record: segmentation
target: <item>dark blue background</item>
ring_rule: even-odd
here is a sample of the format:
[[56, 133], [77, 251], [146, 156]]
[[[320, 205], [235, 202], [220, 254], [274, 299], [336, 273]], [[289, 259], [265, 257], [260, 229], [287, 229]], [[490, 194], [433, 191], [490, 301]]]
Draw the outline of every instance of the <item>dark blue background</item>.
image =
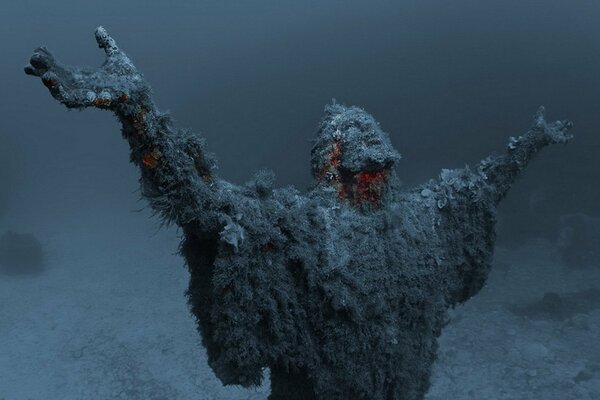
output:
[[276, 171], [279, 185], [294, 184], [303, 189], [309, 183], [309, 144], [324, 105], [334, 97], [339, 103], [360, 105], [376, 116], [404, 157], [398, 169], [405, 184], [415, 184], [437, 174], [441, 168], [473, 163], [494, 150], [503, 150], [508, 136], [523, 133], [538, 105], [546, 105], [549, 119], [573, 119], [577, 138], [568, 148], [550, 148], [535, 162], [504, 205], [505, 216], [527, 214], [518, 209], [528, 206], [531, 191], [543, 196], [545, 211], [551, 217], [567, 212], [599, 213], [597, 183], [600, 177], [598, 154], [600, 113], [600, 7], [589, 1], [465, 1], [172, 1], [94, 1], [26, 1], [4, 3], [0, 17], [1, 51], [0, 156], [4, 213], [21, 206], [35, 207], [42, 197], [48, 212], [68, 213], [76, 206], [110, 202], [120, 207], [136, 186], [136, 171], [127, 164], [127, 144], [120, 139], [114, 118], [102, 111], [65, 112], [36, 81], [22, 74], [22, 67], [34, 47], [45, 43], [64, 63], [96, 65], [103, 59], [93, 40], [93, 28], [103, 24], [125, 49], [153, 86], [158, 105], [171, 111], [180, 125], [202, 133], [220, 160], [221, 175], [237, 183], [248, 179], [254, 170], [266, 166]]

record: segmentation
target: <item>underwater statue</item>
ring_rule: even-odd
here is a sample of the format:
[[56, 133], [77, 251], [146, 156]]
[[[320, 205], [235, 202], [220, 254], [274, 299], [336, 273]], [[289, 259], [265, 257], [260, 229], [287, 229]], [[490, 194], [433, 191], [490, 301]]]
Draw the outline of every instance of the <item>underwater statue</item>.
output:
[[132, 162], [140, 168], [141, 193], [165, 223], [175, 223], [184, 231], [180, 249], [191, 275], [187, 297], [207, 352], [209, 365], [224, 385], [260, 386], [265, 368], [271, 369], [271, 400], [367, 400], [422, 399], [429, 388], [432, 363], [436, 360], [437, 340], [446, 321], [447, 309], [472, 297], [483, 287], [489, 272], [494, 245], [497, 205], [536, 153], [548, 144], [569, 142], [570, 121], [546, 122], [540, 108], [528, 133], [511, 139], [504, 154], [486, 158], [473, 168], [443, 170], [439, 176], [417, 187], [401, 190], [394, 168], [400, 156], [373, 117], [360, 108], [333, 104], [326, 107], [312, 152], [311, 165], [315, 183], [304, 195], [293, 188], [273, 189], [274, 174], [260, 170], [253, 180], [243, 185], [233, 185], [216, 175], [214, 156], [207, 151], [203, 138], [174, 127], [169, 117], [158, 110], [151, 97], [150, 88], [137, 68], [101, 26], [95, 33], [98, 44], [106, 53], [106, 62], [96, 70], [61, 65], [44, 46], [36, 50], [24, 72], [39, 77], [55, 99], [71, 109], [94, 107], [114, 112], [122, 124], [122, 136], [129, 142]]

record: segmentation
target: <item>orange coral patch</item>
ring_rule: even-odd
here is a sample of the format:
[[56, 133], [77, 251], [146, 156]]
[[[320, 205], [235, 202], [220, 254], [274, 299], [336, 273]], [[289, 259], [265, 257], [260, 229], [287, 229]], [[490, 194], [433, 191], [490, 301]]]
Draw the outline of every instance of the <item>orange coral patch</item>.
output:
[[154, 153], [150, 153], [146, 155], [145, 155], [142, 160], [143, 165], [149, 168], [155, 168], [158, 164], [158, 159]]
[[111, 101], [110, 99], [102, 98], [96, 98], [94, 101], [94, 106], [101, 108], [105, 108], [110, 106], [111, 105]]

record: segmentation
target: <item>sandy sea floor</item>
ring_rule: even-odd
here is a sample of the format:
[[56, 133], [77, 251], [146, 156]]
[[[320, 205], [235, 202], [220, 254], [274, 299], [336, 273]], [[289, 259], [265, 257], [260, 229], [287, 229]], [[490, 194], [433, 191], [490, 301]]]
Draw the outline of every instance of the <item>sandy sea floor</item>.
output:
[[[0, 400], [85, 399], [183, 399], [267, 399], [268, 385], [252, 390], [222, 386], [206, 364], [206, 357], [184, 298], [188, 275], [177, 253], [178, 237], [175, 229], [157, 230], [156, 221], [143, 214], [112, 210], [94, 218], [71, 215], [57, 223], [23, 225], [22, 230], [36, 234], [45, 248], [45, 269], [40, 275], [0, 276]], [[600, 399], [600, 296], [586, 289], [600, 288], [600, 268], [580, 270], [567, 268], [549, 242], [535, 241], [514, 249], [497, 248], [493, 273], [486, 288], [469, 302], [451, 312], [452, 318], [440, 339], [439, 359], [435, 366], [428, 400], [457, 399], [506, 399], [575, 400]], [[556, 292], [557, 296], [541, 301], [546, 292]], [[12, 228], [9, 223], [1, 231]]]

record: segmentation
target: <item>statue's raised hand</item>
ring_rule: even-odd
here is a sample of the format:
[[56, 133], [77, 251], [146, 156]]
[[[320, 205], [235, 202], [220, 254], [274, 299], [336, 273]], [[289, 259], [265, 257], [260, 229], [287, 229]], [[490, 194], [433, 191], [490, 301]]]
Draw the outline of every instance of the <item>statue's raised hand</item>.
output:
[[237, 210], [233, 203], [238, 197], [231, 195], [234, 185], [220, 185], [215, 183], [222, 182], [214, 173], [215, 165], [214, 157], [205, 150], [203, 140], [190, 131], [174, 127], [170, 117], [158, 109], [151, 98], [150, 87], [139, 71], [103, 27], [98, 27], [95, 32], [96, 41], [106, 54], [105, 62], [99, 68], [84, 68], [61, 65], [44, 46], [36, 49], [25, 69], [25, 73], [39, 77], [55, 99], [69, 108], [95, 107], [112, 111], [122, 124], [121, 134], [128, 141], [131, 151], [130, 160], [142, 170], [141, 193], [161, 216], [165, 223], [175, 222], [182, 226], [193, 221], [212, 233], [220, 231], [227, 222], [223, 210]]
[[69, 108], [95, 107], [114, 110], [119, 106], [124, 107], [132, 97], [138, 97], [137, 102], [147, 95], [149, 90], [142, 77], [125, 53], [120, 50], [113, 38], [109, 36], [104, 28], [98, 27], [95, 32], [96, 41], [106, 54], [106, 60], [99, 68], [93, 69], [65, 66], [56, 61], [47, 48], [41, 47], [36, 49], [30, 59], [30, 64], [25, 67], [25, 72], [30, 75], [38, 76], [49, 90], [52, 96]]
[[547, 140], [551, 144], [566, 143], [574, 137], [569, 132], [573, 125], [571, 121], [566, 120], [551, 122], [547, 122], [544, 117], [545, 113], [545, 109], [542, 105], [538, 110], [534, 118], [534, 122], [530, 130], [533, 135], [537, 135]]
[[525, 134], [517, 137], [510, 137], [506, 153], [488, 157], [481, 161], [478, 168], [480, 173], [488, 184], [495, 201], [499, 202], [506, 194], [514, 182], [536, 154], [543, 148], [549, 145], [569, 142], [574, 137], [569, 132], [573, 125], [570, 120], [561, 120], [553, 122], [547, 122], [544, 115], [546, 111], [542, 105], [536, 112], [532, 126]]

